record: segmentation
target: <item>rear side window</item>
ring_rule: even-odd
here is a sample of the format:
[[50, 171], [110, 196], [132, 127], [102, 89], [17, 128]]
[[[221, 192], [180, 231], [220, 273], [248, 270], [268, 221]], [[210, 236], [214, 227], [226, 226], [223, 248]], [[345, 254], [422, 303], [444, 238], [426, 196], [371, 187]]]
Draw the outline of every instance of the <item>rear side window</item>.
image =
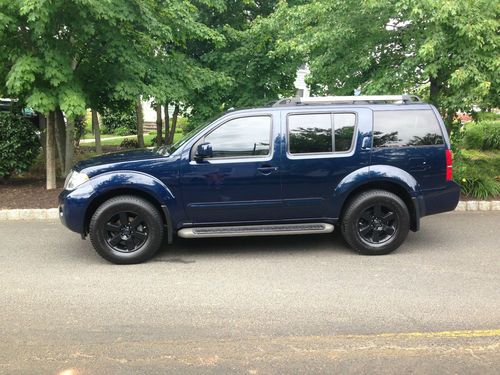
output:
[[288, 128], [289, 150], [291, 154], [327, 153], [338, 152], [345, 152], [350, 150], [352, 145], [354, 135], [355, 123], [355, 115], [352, 113], [337, 113], [335, 114], [327, 113], [321, 114], [304, 114], [290, 115], [288, 118]]
[[443, 144], [444, 141], [441, 129], [435, 115], [432, 110], [400, 110], [396, 111], [374, 111], [373, 144], [374, 147], [399, 147], [410, 146], [433, 145]]

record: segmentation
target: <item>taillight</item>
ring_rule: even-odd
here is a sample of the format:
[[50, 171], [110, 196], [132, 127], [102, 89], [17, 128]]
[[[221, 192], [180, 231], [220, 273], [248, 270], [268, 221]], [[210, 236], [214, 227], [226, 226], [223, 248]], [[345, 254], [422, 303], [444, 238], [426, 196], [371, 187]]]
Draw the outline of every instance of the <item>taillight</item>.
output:
[[453, 177], [452, 166], [452, 152], [450, 149], [446, 149], [445, 151], [446, 161], [446, 181], [451, 181]]

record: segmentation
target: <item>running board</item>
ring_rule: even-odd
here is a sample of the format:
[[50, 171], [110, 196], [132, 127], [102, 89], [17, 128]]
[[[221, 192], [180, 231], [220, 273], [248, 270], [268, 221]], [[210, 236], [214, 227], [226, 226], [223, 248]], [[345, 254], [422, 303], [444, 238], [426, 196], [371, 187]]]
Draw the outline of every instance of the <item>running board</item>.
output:
[[307, 223], [305, 224], [289, 224], [267, 225], [226, 226], [216, 227], [205, 227], [185, 228], [178, 231], [178, 236], [185, 238], [227, 237], [248, 236], [288, 235], [300, 234], [329, 233], [333, 232], [334, 228], [333, 224], [323, 223]]

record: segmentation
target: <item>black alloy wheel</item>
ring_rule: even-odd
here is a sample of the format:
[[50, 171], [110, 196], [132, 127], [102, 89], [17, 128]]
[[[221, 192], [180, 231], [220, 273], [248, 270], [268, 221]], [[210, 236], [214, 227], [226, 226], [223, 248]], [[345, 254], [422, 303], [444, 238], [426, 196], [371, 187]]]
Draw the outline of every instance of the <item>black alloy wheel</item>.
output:
[[358, 231], [361, 238], [369, 244], [381, 244], [388, 241], [396, 235], [399, 225], [399, 219], [396, 213], [388, 207], [382, 204], [376, 204], [364, 210], [361, 214], [358, 221]]
[[148, 232], [146, 223], [143, 217], [134, 212], [121, 212], [112, 216], [108, 221], [104, 227], [105, 235], [106, 240], [110, 247], [120, 252], [133, 252], [138, 250], [146, 241], [148, 237]]
[[349, 245], [361, 254], [370, 255], [378, 255], [387, 254], [398, 248], [404, 241], [409, 231], [410, 223], [410, 216], [408, 208], [403, 200], [397, 195], [389, 191], [376, 189], [378, 190], [369, 190], [361, 193], [350, 200], [341, 219], [341, 230], [344, 238]]
[[140, 197], [129, 195], [120, 195], [112, 198], [102, 203], [91, 217], [89, 228], [90, 240], [97, 253], [110, 262], [117, 264], [131, 264], [143, 262], [151, 257], [161, 246], [165, 229], [163, 217], [158, 209], [150, 202]]

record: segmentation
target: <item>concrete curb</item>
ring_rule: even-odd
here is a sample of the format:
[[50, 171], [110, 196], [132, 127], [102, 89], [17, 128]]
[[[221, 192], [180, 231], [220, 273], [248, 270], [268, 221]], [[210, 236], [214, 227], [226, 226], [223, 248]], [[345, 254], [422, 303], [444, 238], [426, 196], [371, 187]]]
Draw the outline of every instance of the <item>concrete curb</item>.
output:
[[[0, 209], [0, 221], [30, 220], [53, 220], [59, 218], [59, 213], [57, 208], [53, 208], [49, 209]], [[500, 201], [460, 201], [455, 211], [500, 211]]]
[[0, 221], [30, 220], [49, 220], [58, 219], [59, 215], [58, 208], [53, 208], [49, 209], [0, 209]]

